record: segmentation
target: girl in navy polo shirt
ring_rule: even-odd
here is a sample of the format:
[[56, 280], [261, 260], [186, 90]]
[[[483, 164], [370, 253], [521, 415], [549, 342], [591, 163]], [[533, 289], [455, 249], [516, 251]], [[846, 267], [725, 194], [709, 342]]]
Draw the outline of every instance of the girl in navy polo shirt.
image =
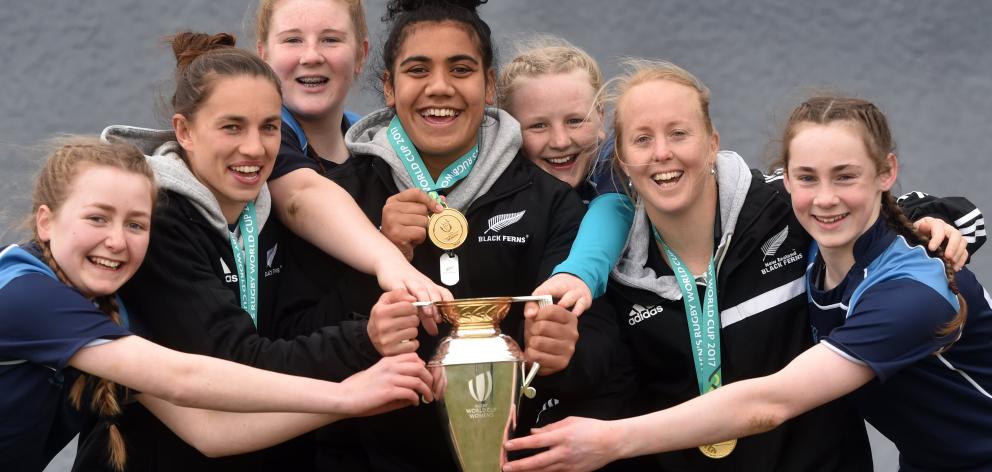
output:
[[[780, 371], [768, 376], [735, 382], [668, 410], [613, 422], [572, 418], [544, 428], [531, 437], [512, 441], [515, 447], [551, 447], [551, 451], [503, 468], [514, 471], [559, 467], [563, 470], [590, 470], [617, 458], [707, 445], [714, 448], [740, 437], [771, 430], [788, 419], [843, 396], [900, 449], [900, 470], [989, 470], [992, 466], [992, 321], [989, 295], [967, 268], [955, 273], [942, 251], [927, 252], [927, 239], [916, 233], [890, 192], [899, 170], [886, 117], [870, 102], [851, 98], [819, 97], [807, 100], [792, 113], [783, 138], [785, 180], [797, 219], [815, 240], [806, 277], [813, 337], [820, 341]], [[984, 220], [978, 222], [975, 235], [984, 235]]]
[[[124, 445], [113, 419], [121, 410], [120, 384], [139, 392], [135, 397], [189, 442], [208, 455], [223, 455], [263, 448], [337, 419], [417, 402], [417, 390], [429, 394], [424, 380], [430, 377], [415, 356], [385, 359], [372, 369], [338, 384], [272, 373], [213, 358], [175, 352], [131, 334], [126, 311], [114, 292], [135, 273], [147, 250], [151, 214], [156, 191], [151, 170], [140, 150], [128, 144], [106, 144], [96, 139], [77, 138], [59, 147], [43, 167], [34, 192], [32, 241], [24, 246], [12, 245], [0, 251], [0, 392], [0, 471], [39, 471], [78, 431], [89, 410], [110, 420], [110, 461], [117, 470], [124, 466]], [[320, 412], [324, 414], [280, 413], [235, 414], [206, 410]]]

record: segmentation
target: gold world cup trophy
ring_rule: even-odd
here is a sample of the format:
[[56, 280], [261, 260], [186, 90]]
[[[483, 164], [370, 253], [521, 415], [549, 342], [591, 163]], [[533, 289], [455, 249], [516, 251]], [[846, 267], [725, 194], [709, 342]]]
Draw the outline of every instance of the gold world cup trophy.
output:
[[536, 301], [542, 306], [552, 303], [550, 296], [536, 297], [495, 297], [433, 302], [441, 310], [442, 318], [453, 326], [451, 334], [442, 340], [428, 365], [434, 379], [433, 391], [456, 461], [464, 472], [498, 472], [507, 460], [503, 445], [516, 426], [516, 416], [521, 394], [533, 399], [535, 392], [531, 384], [540, 366], [535, 362], [526, 374], [523, 353], [515, 341], [500, 332], [499, 325], [515, 301]]

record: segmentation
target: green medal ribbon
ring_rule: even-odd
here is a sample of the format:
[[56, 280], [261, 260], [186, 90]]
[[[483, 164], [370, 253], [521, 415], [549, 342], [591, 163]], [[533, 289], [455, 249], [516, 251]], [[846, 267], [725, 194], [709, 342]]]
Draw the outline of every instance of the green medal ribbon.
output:
[[701, 395], [722, 386], [721, 346], [720, 335], [721, 330], [719, 313], [716, 301], [717, 291], [714, 258], [710, 260], [706, 274], [706, 289], [702, 306], [700, 305], [693, 277], [679, 256], [664, 243], [656, 229], [652, 228], [655, 239], [663, 248], [678, 281], [684, 304], [689, 330], [690, 345], [694, 354], [694, 362], [698, 388]]
[[250, 316], [253, 323], [257, 328], [258, 286], [258, 245], [257, 228], [255, 224], [256, 214], [254, 202], [249, 202], [241, 213], [238, 225], [244, 246], [244, 250], [231, 231], [229, 235], [237, 270], [240, 296], [240, 305]]
[[398, 117], [394, 116], [389, 125], [387, 131], [388, 140], [394, 151], [400, 159], [416, 186], [426, 192], [433, 199], [442, 205], [447, 206], [437, 191], [449, 188], [468, 175], [477, 159], [479, 152], [478, 143], [467, 153], [460, 157], [442, 171], [436, 183], [432, 178], [418, 151], [403, 128]]

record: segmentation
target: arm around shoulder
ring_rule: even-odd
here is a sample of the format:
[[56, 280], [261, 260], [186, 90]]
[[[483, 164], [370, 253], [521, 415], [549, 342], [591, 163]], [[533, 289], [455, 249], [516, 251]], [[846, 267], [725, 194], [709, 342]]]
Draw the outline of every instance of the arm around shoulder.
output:
[[632, 223], [634, 211], [633, 205], [629, 198], [619, 193], [609, 193], [598, 196], [591, 202], [583, 219], [567, 260], [555, 267], [554, 274], [565, 273], [573, 274], [583, 280], [589, 287], [594, 297], [598, 297], [605, 293], [606, 285], [610, 272], [619, 259], [627, 238]]
[[983, 214], [977, 206], [965, 197], [937, 197], [921, 192], [915, 191], [904, 194], [898, 198], [897, 202], [906, 214], [910, 221], [916, 221], [928, 216], [938, 218], [951, 224], [959, 230], [967, 243], [968, 254], [975, 254], [984, 243], [987, 238]]

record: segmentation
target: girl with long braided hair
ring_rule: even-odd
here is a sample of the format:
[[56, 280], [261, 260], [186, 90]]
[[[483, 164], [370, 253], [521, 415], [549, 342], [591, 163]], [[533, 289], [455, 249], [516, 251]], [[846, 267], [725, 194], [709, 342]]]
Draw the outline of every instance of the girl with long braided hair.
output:
[[956, 273], [943, 249], [927, 250], [929, 239], [918, 234], [890, 193], [900, 169], [886, 118], [876, 106], [864, 100], [840, 97], [810, 98], [793, 111], [786, 127], [782, 147], [785, 181], [797, 220], [815, 241], [808, 256], [806, 286], [812, 330], [816, 343], [775, 374], [734, 382], [679, 405], [650, 414], [607, 423], [575, 417], [541, 429], [532, 437], [512, 441], [516, 447], [551, 447], [550, 451], [508, 466], [503, 470], [590, 470], [613, 459], [714, 444], [773, 430], [789, 419], [842, 397], [899, 448], [901, 470], [989, 470], [992, 463], [992, 345], [992, 311], [989, 294], [966, 267]]
[[[209, 357], [180, 353], [141, 339], [129, 325], [127, 311], [115, 293], [141, 265], [148, 245], [152, 210], [156, 195], [152, 171], [141, 152], [129, 144], [108, 144], [96, 138], [73, 138], [57, 148], [44, 165], [34, 192], [31, 242], [7, 247], [0, 252], [0, 391], [0, 471], [39, 471], [77, 433], [90, 410], [107, 421], [109, 442], [104, 454], [112, 469], [122, 470], [126, 462], [125, 443], [116, 421], [129, 390], [139, 393], [132, 395], [182, 437], [205, 454], [219, 456], [264, 448], [338, 419], [417, 403], [419, 392], [429, 395], [427, 371], [415, 356], [391, 358], [339, 384], [268, 372]], [[208, 409], [247, 412], [289, 411], [302, 413], [227, 413]]]

